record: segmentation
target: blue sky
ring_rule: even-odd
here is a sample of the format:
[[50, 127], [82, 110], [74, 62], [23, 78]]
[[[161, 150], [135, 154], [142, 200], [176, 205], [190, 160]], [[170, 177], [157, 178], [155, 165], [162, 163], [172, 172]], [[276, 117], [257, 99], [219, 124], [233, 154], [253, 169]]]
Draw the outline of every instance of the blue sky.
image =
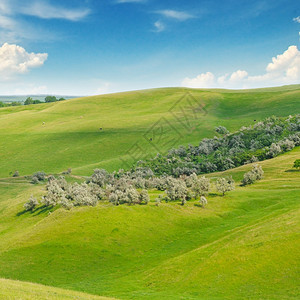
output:
[[300, 61], [299, 42], [300, 20], [300, 2], [293, 0], [225, 0], [221, 1], [181, 0], [63, 0], [0, 0], [0, 94], [16, 94], [49, 93], [76, 95], [88, 95], [121, 91], [169, 86], [245, 88], [300, 83]]

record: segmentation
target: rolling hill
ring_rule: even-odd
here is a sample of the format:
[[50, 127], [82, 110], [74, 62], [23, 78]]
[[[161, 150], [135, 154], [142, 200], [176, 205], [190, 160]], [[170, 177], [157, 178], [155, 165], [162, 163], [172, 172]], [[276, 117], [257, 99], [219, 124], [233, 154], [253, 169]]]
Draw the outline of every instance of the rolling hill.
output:
[[0, 108], [0, 166], [0, 177], [7, 177], [17, 169], [22, 176], [41, 170], [48, 173], [59, 172], [71, 167], [74, 174], [89, 175], [94, 168], [102, 167], [111, 171], [121, 168], [128, 168], [139, 159], [149, 157], [179, 145], [196, 144], [204, 137], [213, 137], [215, 126], [222, 125], [233, 131], [243, 126], [272, 115], [286, 116], [300, 111], [300, 85], [286, 87], [241, 91], [219, 90], [199, 90], [180, 88], [171, 88], [140, 91], [74, 99], [56, 103], [4, 108]]
[[[184, 207], [177, 203], [163, 203], [157, 207], [153, 201], [158, 191], [151, 191], [150, 195], [152, 200], [148, 206], [113, 206], [105, 202], [93, 207], [80, 207], [69, 211], [62, 209], [38, 209], [34, 213], [24, 212], [23, 205], [32, 193], [38, 197], [44, 193], [44, 185], [31, 185], [24, 177], [12, 178], [8, 174], [18, 169], [23, 176], [41, 170], [48, 172], [60, 172], [71, 166], [75, 175], [68, 176], [68, 180], [78, 180], [78, 175], [90, 175], [94, 168], [101, 166], [112, 170], [129, 165], [136, 159], [183, 144], [198, 143], [202, 137], [213, 137], [215, 125], [223, 125], [232, 131], [271, 115], [286, 116], [300, 111], [300, 85], [271, 89], [240, 91], [216, 90], [160, 89], [75, 99], [57, 103], [34, 105], [26, 107], [12, 107], [0, 109], [0, 164], [0, 278], [8, 278], [0, 280], [0, 296], [26, 300], [26, 295], [32, 295], [32, 299], [45, 299], [45, 295], [52, 299], [96, 299], [90, 294], [123, 299], [299, 299], [300, 250], [299, 225], [300, 172], [292, 169], [293, 162], [300, 156], [300, 147], [275, 158], [259, 163], [265, 171], [264, 179], [247, 187], [237, 185], [235, 190], [222, 197], [213, 191], [208, 195], [208, 206], [204, 210], [194, 201], [189, 201]], [[213, 181], [216, 176], [231, 175], [238, 182], [252, 165], [246, 165], [238, 168], [208, 175]]]

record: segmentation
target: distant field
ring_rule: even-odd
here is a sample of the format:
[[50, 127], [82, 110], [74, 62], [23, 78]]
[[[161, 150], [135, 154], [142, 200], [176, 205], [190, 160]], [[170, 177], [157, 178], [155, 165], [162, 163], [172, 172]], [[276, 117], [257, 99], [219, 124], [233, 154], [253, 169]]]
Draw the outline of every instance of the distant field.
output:
[[[260, 163], [265, 171], [264, 179], [248, 187], [237, 186], [236, 190], [223, 197], [218, 196], [213, 191], [208, 197], [208, 207], [203, 209], [193, 200], [183, 207], [178, 203], [162, 204], [157, 208], [152, 201], [149, 206], [121, 206], [115, 207], [108, 204], [99, 204], [96, 208], [85, 207], [69, 210], [60, 209], [52, 212], [40, 210], [34, 213], [22, 213], [24, 203], [30, 194], [41, 195], [44, 187], [30, 185], [22, 179], [0, 179], [1, 192], [0, 201], [0, 277], [34, 282], [57, 287], [124, 299], [299, 299], [300, 217], [300, 173], [292, 169], [292, 164], [300, 155], [300, 147], [276, 158]], [[238, 180], [242, 179], [242, 174], [250, 169], [250, 164], [225, 172]], [[212, 178], [222, 174], [210, 174]], [[153, 201], [156, 192], [150, 194]]]
[[114, 94], [75, 99], [54, 103], [16, 107], [0, 108], [0, 177], [8, 177], [16, 170], [25, 175], [41, 170], [48, 172], [60, 172], [70, 167], [73, 169], [74, 174], [89, 175], [96, 167], [102, 167], [111, 171], [121, 168], [127, 168], [139, 159], [154, 155], [158, 152], [163, 152], [174, 146], [191, 144], [196, 144], [204, 137], [213, 137], [215, 126], [222, 125], [233, 131], [244, 125], [251, 124], [268, 116], [274, 115], [283, 116], [300, 112], [300, 85], [286, 87], [241, 91], [219, 90], [202, 90], [179, 88], [170, 88]]
[[[31, 97], [35, 100], [37, 100], [44, 101], [44, 100], [47, 95], [27, 95], [15, 96], [11, 96], [7, 95], [9, 96], [0, 96], [0, 102], [9, 102], [9, 103], [14, 101], [17, 102], [23, 102], [28, 98], [26, 97]], [[78, 98], [78, 96], [69, 96], [53, 95], [57, 97], [57, 98], [61, 98], [62, 97], [66, 99]]]

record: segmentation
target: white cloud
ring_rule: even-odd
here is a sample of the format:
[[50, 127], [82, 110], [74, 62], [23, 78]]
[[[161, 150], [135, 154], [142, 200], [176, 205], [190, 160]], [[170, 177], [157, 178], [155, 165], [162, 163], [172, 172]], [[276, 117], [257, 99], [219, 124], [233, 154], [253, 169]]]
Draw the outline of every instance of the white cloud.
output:
[[183, 11], [169, 10], [161, 10], [156, 12], [159, 14], [160, 14], [165, 17], [178, 20], [179, 21], [184, 21], [193, 18], [195, 18], [196, 17], [188, 13]]
[[213, 74], [209, 72], [201, 74], [194, 78], [186, 78], [182, 81], [182, 85], [187, 87], [198, 88], [218, 87], [227, 88], [246, 88], [259, 87], [272, 86], [286, 84], [295, 84], [300, 82], [300, 52], [296, 46], [290, 46], [284, 53], [272, 58], [272, 62], [267, 65], [265, 74], [250, 76], [246, 70], [237, 70], [231, 74], [227, 74], [217, 77]]
[[62, 19], [70, 21], [79, 21], [88, 15], [91, 11], [87, 8], [69, 8], [52, 5], [46, 0], [28, 0], [24, 1], [18, 0], [0, 0], [0, 43], [8, 42], [11, 43], [18, 43], [25, 39], [38, 40], [47, 38], [48, 41], [52, 39], [57, 39], [57, 34], [54, 35], [42, 28], [33, 27], [29, 20], [25, 20], [19, 17], [22, 15], [26, 15], [46, 19]]
[[293, 21], [297, 23], [300, 23], [300, 16], [293, 18]]
[[182, 85], [187, 87], [196, 88], [202, 87], [203, 88], [209, 87], [213, 87], [215, 82], [215, 75], [210, 72], [206, 72], [208, 73], [203, 73], [194, 78], [188, 78], [188, 77], [183, 80]]
[[28, 53], [25, 49], [21, 47], [16, 45], [12, 45], [5, 43], [0, 49], [0, 80], [4, 80], [11, 79], [14, 75], [21, 74], [28, 72], [32, 68], [36, 68], [42, 66], [47, 59], [48, 55], [47, 53]]
[[36, 1], [31, 3], [21, 6], [19, 10], [20, 13], [26, 15], [33, 16], [44, 19], [63, 19], [71, 21], [78, 21], [86, 17], [90, 12], [90, 10], [86, 8], [80, 8], [76, 9], [66, 8], [61, 7], [52, 5], [47, 2], [43, 1]]
[[156, 32], [161, 32], [165, 30], [165, 26], [161, 21], [157, 21], [154, 23], [155, 31]]

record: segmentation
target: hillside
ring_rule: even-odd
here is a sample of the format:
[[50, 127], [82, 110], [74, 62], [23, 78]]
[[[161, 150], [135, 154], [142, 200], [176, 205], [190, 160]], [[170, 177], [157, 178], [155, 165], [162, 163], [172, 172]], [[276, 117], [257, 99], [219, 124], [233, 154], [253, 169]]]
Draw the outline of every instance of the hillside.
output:
[[17, 169], [21, 175], [31, 174], [36, 171], [42, 170], [48, 173], [53, 172], [60, 172], [71, 167], [74, 174], [89, 175], [95, 167], [103, 167], [111, 171], [121, 168], [127, 168], [139, 159], [153, 156], [158, 152], [163, 152], [174, 146], [192, 144], [196, 144], [204, 137], [213, 137], [215, 126], [222, 125], [233, 131], [239, 128], [271, 115], [286, 116], [300, 111], [300, 85], [284, 87], [264, 89], [235, 91], [225, 90], [200, 90], [180, 88], [170, 88], [139, 91], [75, 99], [54, 103], [15, 107], [0, 108], [0, 166], [0, 177], [8, 177]]
[[113, 298], [101, 297], [78, 292], [45, 286], [42, 285], [25, 282], [16, 281], [4, 279], [0, 279], [0, 298], [8, 300], [20, 299], [25, 300], [38, 300], [45, 299], [49, 300], [72, 299], [97, 300], [108, 300]]
[[[39, 210], [32, 214], [22, 212], [22, 206], [30, 194], [41, 194], [43, 187], [30, 185], [21, 179], [1, 179], [0, 218], [0, 277], [32, 282], [94, 294], [125, 299], [297, 299], [300, 292], [298, 286], [299, 262], [299, 215], [300, 179], [299, 172], [291, 169], [292, 164], [300, 154], [299, 148], [273, 159], [260, 162], [265, 172], [264, 179], [248, 187], [237, 186], [236, 190], [223, 197], [212, 192], [208, 197], [209, 204], [204, 210], [192, 201], [183, 207], [176, 203], [163, 204], [157, 207], [152, 203], [147, 206], [112, 206], [108, 204], [100, 204], [94, 208], [84, 207], [71, 210], [58, 209], [49, 214], [49, 211]], [[252, 167], [247, 165], [226, 172], [238, 180]], [[221, 174], [210, 174], [214, 177]]]

